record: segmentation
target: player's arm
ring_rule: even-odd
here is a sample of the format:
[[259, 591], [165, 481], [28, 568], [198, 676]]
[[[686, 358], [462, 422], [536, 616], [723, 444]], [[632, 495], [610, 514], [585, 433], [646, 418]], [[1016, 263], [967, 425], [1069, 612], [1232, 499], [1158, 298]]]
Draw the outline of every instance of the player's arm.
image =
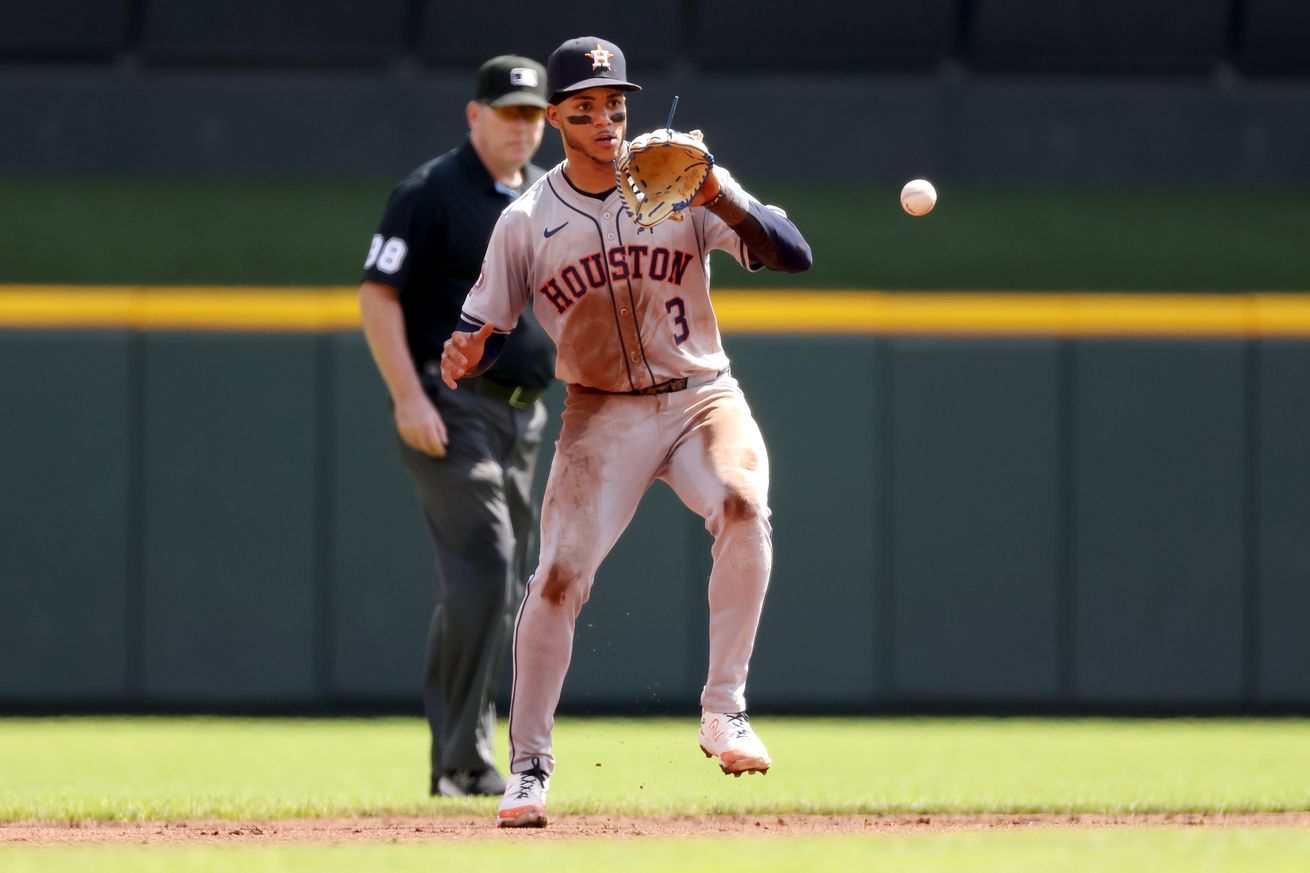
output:
[[428, 398], [414, 369], [406, 336], [403, 313], [399, 300], [399, 293], [393, 286], [367, 279], [360, 285], [359, 300], [362, 326], [371, 354], [392, 398], [397, 431], [404, 441], [413, 448], [435, 457], [445, 457], [448, 440], [447, 430], [439, 414]]
[[502, 352], [509, 333], [496, 331], [491, 323], [477, 324], [467, 316], [462, 316], [451, 338], [444, 343], [441, 364], [441, 372], [444, 383], [453, 389], [457, 388], [456, 381], [467, 376], [478, 376], [490, 369]]
[[766, 206], [751, 196], [728, 174], [716, 166], [692, 202], [693, 206], [704, 206], [728, 225], [743, 242], [752, 261], [771, 270], [793, 273], [807, 271], [812, 265], [812, 253], [809, 245], [794, 224], [779, 210]]
[[528, 300], [527, 279], [531, 255], [532, 223], [528, 215], [511, 207], [498, 220], [490, 238], [480, 275], [465, 300], [458, 325], [443, 347], [441, 374], [446, 385], [454, 389], [458, 379], [482, 374], [495, 363]]

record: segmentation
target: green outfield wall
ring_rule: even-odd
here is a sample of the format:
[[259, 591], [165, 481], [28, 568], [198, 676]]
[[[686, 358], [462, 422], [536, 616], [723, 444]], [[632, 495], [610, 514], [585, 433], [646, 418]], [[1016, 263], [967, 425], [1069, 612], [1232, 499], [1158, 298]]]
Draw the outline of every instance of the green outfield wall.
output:
[[[1306, 711], [1310, 703], [1310, 410], [1310, 340], [1303, 336], [944, 336], [888, 333], [788, 335], [730, 331], [724, 341], [770, 447], [776, 564], [750, 680], [754, 708], [847, 711], [917, 710]], [[236, 332], [104, 328], [0, 331], [0, 531], [0, 709], [252, 709], [417, 708], [422, 647], [431, 595], [430, 555], [414, 496], [397, 460], [386, 397], [356, 330]], [[657, 483], [601, 572], [580, 622], [563, 706], [571, 712], [693, 709], [704, 677], [709, 536], [666, 487]]]
[[[1301, 291], [1310, 286], [1310, 191], [1098, 187], [984, 188], [937, 179], [942, 201], [932, 215], [914, 220], [899, 210], [897, 188], [867, 185], [789, 184], [746, 178], [752, 190], [787, 209], [813, 245], [815, 265], [804, 281], [808, 287], [899, 290], [1140, 291], [1176, 292]], [[341, 285], [357, 282], [370, 238], [394, 179], [319, 182], [274, 180], [0, 180], [0, 283]], [[719, 284], [737, 287], [796, 287], [793, 279], [764, 272], [748, 275], [728, 265], [715, 276]]]

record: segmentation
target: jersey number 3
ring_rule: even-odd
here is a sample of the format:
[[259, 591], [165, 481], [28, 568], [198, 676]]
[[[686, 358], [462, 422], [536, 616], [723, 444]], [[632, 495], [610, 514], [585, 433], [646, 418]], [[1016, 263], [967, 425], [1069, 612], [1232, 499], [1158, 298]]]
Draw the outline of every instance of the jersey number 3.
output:
[[365, 270], [372, 268], [375, 264], [379, 270], [385, 273], [392, 274], [399, 270], [407, 253], [407, 246], [406, 241], [398, 237], [393, 237], [385, 240], [380, 234], [375, 234], [372, 238], [368, 256], [364, 265]]
[[675, 327], [674, 341], [676, 346], [682, 344], [689, 336], [689, 326], [685, 316], [685, 306], [683, 301], [679, 296], [666, 301], [666, 311], [674, 315], [673, 320]]

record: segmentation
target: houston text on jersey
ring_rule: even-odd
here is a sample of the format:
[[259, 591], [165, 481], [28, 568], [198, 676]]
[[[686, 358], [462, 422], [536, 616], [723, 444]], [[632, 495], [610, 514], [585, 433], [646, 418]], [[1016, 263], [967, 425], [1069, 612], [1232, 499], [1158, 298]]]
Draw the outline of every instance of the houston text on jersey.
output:
[[687, 266], [692, 262], [692, 255], [684, 251], [670, 249], [666, 247], [628, 244], [609, 248], [606, 253], [592, 253], [565, 267], [540, 286], [538, 293], [549, 299], [559, 313], [563, 313], [590, 290], [605, 287], [610, 281], [637, 280], [647, 279], [681, 286]]

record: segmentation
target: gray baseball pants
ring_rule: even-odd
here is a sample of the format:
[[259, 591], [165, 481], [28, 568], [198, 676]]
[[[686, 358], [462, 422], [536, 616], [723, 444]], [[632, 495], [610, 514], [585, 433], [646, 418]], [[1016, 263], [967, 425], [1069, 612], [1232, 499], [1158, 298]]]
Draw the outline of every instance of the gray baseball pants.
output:
[[516, 773], [536, 767], [553, 773], [552, 732], [554, 717], [571, 657], [576, 618], [589, 595], [599, 565], [631, 520], [641, 498], [656, 479], [667, 482], [687, 507], [701, 516], [714, 539], [709, 587], [709, 665], [700, 704], [711, 712], [744, 711], [747, 674], [772, 563], [772, 535], [767, 498], [769, 476], [768, 457], [760, 431], [735, 380], [726, 375], [682, 391], [654, 396], [596, 395], [569, 389], [543, 503], [540, 560], [521, 605], [514, 634], [514, 678], [509, 727], [511, 770]]

